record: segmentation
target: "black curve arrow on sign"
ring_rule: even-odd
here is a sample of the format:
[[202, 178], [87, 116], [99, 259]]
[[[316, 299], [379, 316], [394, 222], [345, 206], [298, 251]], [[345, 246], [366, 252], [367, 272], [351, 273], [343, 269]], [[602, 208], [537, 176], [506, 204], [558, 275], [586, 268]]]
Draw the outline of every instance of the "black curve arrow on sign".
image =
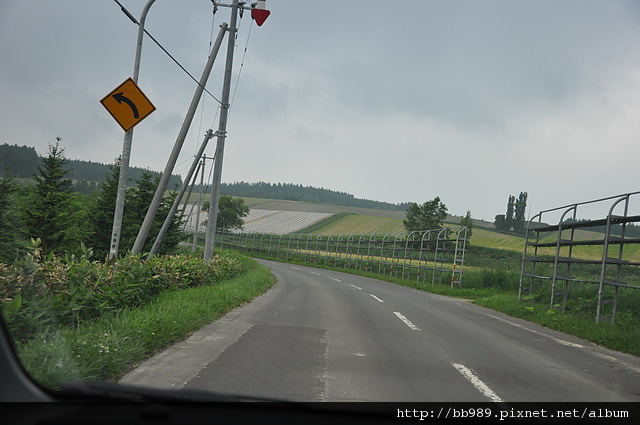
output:
[[120, 92], [113, 95], [112, 97], [119, 103], [125, 102], [132, 110], [135, 119], [139, 118], [139, 113], [137, 108], [133, 102], [128, 98], [124, 96], [124, 92]]

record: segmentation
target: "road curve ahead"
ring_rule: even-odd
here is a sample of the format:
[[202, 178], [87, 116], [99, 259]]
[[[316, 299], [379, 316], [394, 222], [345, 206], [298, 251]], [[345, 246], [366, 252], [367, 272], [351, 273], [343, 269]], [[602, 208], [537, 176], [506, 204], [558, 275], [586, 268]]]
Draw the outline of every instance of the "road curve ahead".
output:
[[[269, 292], [202, 331], [196, 339], [173, 348], [146, 363], [125, 378], [123, 382], [197, 389], [301, 401], [426, 401], [437, 402], [468, 401], [472, 402], [569, 401], [640, 401], [640, 358], [597, 347], [586, 341], [455, 299], [436, 295], [377, 280], [326, 270], [259, 260], [271, 268], [278, 282]], [[168, 376], [171, 382], [151, 382], [159, 376]]]

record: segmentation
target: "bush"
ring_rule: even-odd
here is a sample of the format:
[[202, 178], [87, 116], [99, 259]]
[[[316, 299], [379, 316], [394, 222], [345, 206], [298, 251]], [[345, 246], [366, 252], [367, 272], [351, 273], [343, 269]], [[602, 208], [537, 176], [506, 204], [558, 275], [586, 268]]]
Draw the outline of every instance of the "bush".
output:
[[4, 318], [13, 334], [19, 339], [27, 340], [39, 333], [45, 332], [55, 325], [79, 325], [81, 321], [95, 319], [107, 313], [129, 308], [135, 308], [147, 303], [163, 291], [183, 289], [203, 285], [212, 285], [237, 275], [242, 269], [239, 259], [217, 255], [210, 263], [196, 257], [176, 255], [154, 257], [148, 260], [139, 255], [130, 255], [108, 264], [90, 260], [91, 252], [82, 247], [83, 253], [79, 258], [72, 256], [59, 257], [52, 254], [43, 259], [38, 241], [34, 241], [33, 252], [12, 266], [0, 264], [0, 296]]

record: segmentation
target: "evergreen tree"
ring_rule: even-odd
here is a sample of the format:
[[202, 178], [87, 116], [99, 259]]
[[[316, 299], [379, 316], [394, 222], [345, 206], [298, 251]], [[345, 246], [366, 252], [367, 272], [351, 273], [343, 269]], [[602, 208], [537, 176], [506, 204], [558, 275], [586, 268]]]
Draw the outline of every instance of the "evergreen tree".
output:
[[16, 191], [16, 187], [14, 179], [7, 175], [3, 175], [0, 179], [0, 263], [4, 263], [8, 264], [12, 263], [16, 256], [17, 242], [16, 226], [11, 215], [10, 206], [10, 198]]
[[[125, 209], [122, 226], [120, 242], [120, 246], [130, 250], [132, 248], [138, 233], [141, 227], [149, 207], [153, 199], [159, 180], [159, 176], [154, 179], [153, 175], [146, 169], [137, 181], [135, 185], [126, 196]], [[156, 218], [149, 232], [149, 235], [157, 234], [159, 227], [157, 229], [155, 224], [158, 214], [156, 214]], [[148, 252], [152, 246], [148, 237], [142, 250]]]
[[90, 246], [92, 246], [96, 258], [101, 259], [105, 258], [108, 254], [110, 250], [111, 236], [113, 224], [113, 220], [116, 202], [118, 185], [120, 170], [120, 158], [117, 158], [114, 164], [109, 165], [111, 172], [105, 176], [105, 179], [99, 190], [94, 196], [91, 203], [91, 207]]
[[73, 215], [71, 211], [72, 193], [71, 195], [72, 181], [66, 178], [67, 171], [64, 167], [65, 163], [64, 151], [57, 142], [55, 145], [49, 145], [49, 151], [48, 156], [42, 159], [42, 164], [38, 169], [38, 175], [34, 175], [36, 182], [35, 188], [32, 190], [30, 202], [23, 208], [23, 214], [26, 230], [29, 237], [42, 239], [42, 248], [44, 252], [63, 252], [65, 241], [73, 224]]
[[30, 178], [34, 172], [36, 172], [38, 167], [41, 163], [41, 159], [34, 148], [32, 147], [3, 144], [4, 145], [0, 145], [0, 170], [5, 171], [15, 177], [20, 178]]
[[[181, 220], [178, 214], [175, 214], [160, 245], [158, 252], [160, 254], [169, 254], [175, 252], [180, 242], [183, 238], [183, 234], [181, 230]], [[164, 198], [159, 208], [153, 223], [152, 230], [153, 233], [150, 233], [150, 239], [148, 242], [150, 250], [170, 210], [177, 195], [177, 192], [172, 192], [170, 195]]]

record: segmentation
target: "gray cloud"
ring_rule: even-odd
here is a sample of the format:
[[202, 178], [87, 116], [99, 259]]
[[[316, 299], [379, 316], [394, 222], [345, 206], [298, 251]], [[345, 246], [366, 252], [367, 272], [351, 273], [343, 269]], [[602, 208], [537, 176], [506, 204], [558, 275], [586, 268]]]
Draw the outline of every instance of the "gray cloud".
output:
[[[423, 201], [439, 195], [455, 215], [471, 209], [475, 216], [488, 219], [502, 212], [508, 195], [528, 191], [533, 210], [636, 189], [640, 101], [640, 8], [635, 1], [460, 1], [368, 2], [268, 0], [271, 15], [263, 27], [253, 25], [245, 14], [237, 37], [236, 73], [247, 45], [246, 57], [231, 114], [223, 180], [298, 182], [350, 192], [356, 196], [392, 202]], [[132, 73], [136, 29], [113, 1], [33, 0], [0, 3], [0, 92], [0, 142], [33, 145], [41, 152], [60, 133], [69, 156], [110, 163], [122, 149], [122, 131], [97, 101]], [[162, 170], [196, 86], [149, 39], [145, 39], [139, 83], [158, 109], [135, 130], [132, 164]], [[207, 57], [210, 39], [230, 14], [223, 7], [214, 18], [209, 0], [159, 1], [152, 7], [146, 26], [198, 79]], [[215, 126], [216, 103], [207, 96], [196, 116], [179, 163], [187, 163], [207, 128]], [[216, 95], [221, 91], [223, 49], [207, 87]], [[122, 0], [135, 16], [139, 16], [145, 0]]]

